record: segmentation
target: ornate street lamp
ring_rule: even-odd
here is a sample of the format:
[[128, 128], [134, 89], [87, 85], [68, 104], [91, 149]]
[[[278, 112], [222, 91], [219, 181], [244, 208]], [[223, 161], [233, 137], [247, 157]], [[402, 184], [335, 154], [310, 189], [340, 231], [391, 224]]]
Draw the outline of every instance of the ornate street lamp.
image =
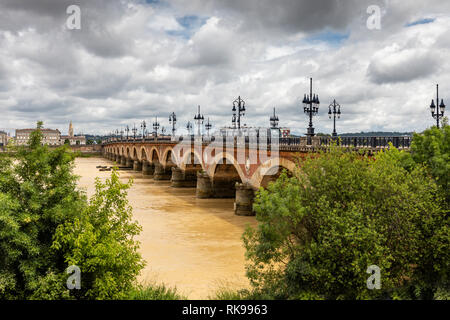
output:
[[133, 134], [134, 140], [136, 139], [137, 127], [136, 129], [135, 123], [132, 130]]
[[127, 134], [127, 141], [129, 137], [129, 132], [130, 130], [128, 124], [125, 129], [125, 130]]
[[176, 115], [173, 111], [172, 113], [169, 117], [169, 123], [172, 124], [172, 135], [174, 138], [175, 134], [176, 128], [175, 126], [177, 121], [176, 116]]
[[309, 95], [307, 94], [304, 95], [303, 103], [304, 105], [304, 113], [309, 115], [309, 125], [307, 129], [307, 144], [310, 145], [312, 144], [312, 137], [315, 135], [312, 121], [312, 117], [318, 114], [319, 106], [320, 103], [318, 95], [312, 93], [312, 78], [310, 78], [310, 91]]
[[188, 120], [186, 127], [188, 131], [188, 134], [191, 135], [192, 125], [193, 124], [189, 121]]
[[153, 126], [154, 132], [153, 132], [156, 138], [158, 135], [158, 130], [160, 127], [160, 125], [157, 119], [157, 116], [155, 122], [153, 122]]
[[[245, 115], [246, 108], [245, 110], [245, 101], [241, 99], [240, 95], [233, 103], [233, 109], [232, 107], [233, 115], [232, 120], [233, 128], [237, 129], [236, 128], [236, 121], [237, 123], [237, 127], [240, 131], [240, 117]], [[237, 112], [237, 118], [236, 115], [236, 110]]]
[[275, 112], [275, 107], [273, 110], [273, 114], [270, 118], [270, 124], [272, 129], [274, 129], [278, 128], [279, 119]]
[[440, 126], [439, 123], [441, 118], [442, 119], [443, 118], [445, 109], [445, 105], [443, 101], [443, 99], [441, 99], [441, 103], [439, 105], [439, 85], [435, 86], [437, 87], [436, 106], [433, 99], [432, 102], [430, 106], [432, 117], [436, 119], [437, 128], [441, 127]]
[[140, 128], [141, 126], [142, 134], [142, 139], [146, 138], [145, 137], [146, 123], [144, 119], [141, 123]]
[[210, 124], [210, 120], [208, 117], [207, 122], [205, 125], [206, 130], [207, 132], [208, 137], [209, 135], [209, 131], [211, 130], [212, 126], [211, 122]]
[[120, 132], [121, 141], [123, 141], [123, 138], [124, 132], [122, 128]]
[[197, 128], [198, 136], [202, 135], [201, 134], [201, 127], [204, 121], [204, 117], [200, 112], [200, 104], [198, 107], [198, 114], [194, 116], [194, 119], [197, 123]]
[[[340, 105], [334, 100], [332, 104], [329, 105], [329, 112], [328, 110], [329, 119], [331, 119], [331, 115], [333, 114], [333, 131], [332, 136], [335, 137], [337, 136], [336, 127], [336, 114], [339, 120], [340, 118], [341, 113], [340, 109]], [[336, 108], [337, 106], [337, 110]]]

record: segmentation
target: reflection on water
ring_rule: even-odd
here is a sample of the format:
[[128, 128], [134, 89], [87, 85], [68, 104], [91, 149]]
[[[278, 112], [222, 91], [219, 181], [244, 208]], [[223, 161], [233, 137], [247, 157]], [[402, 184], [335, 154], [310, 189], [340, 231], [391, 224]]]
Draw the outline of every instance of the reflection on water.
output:
[[[169, 181], [155, 181], [144, 177], [139, 173], [131, 171], [120, 171], [120, 177], [125, 183], [130, 177], [135, 180], [129, 192], [128, 197], [134, 216], [143, 228], [139, 238], [141, 245], [140, 251], [147, 264], [146, 268], [141, 272], [140, 280], [163, 282], [171, 286], [177, 286], [178, 290], [191, 299], [204, 299], [211, 295], [222, 285], [233, 288], [241, 288], [249, 285], [245, 275], [245, 259], [241, 236], [247, 224], [256, 225], [255, 217], [235, 216], [233, 210], [233, 199], [196, 199], [195, 188], [172, 188]], [[78, 185], [86, 190], [89, 197], [95, 192], [94, 180], [97, 176], [103, 180], [110, 176], [110, 172], [99, 172], [96, 165], [112, 165], [111, 161], [100, 158], [76, 158], [75, 174], [80, 176]]]

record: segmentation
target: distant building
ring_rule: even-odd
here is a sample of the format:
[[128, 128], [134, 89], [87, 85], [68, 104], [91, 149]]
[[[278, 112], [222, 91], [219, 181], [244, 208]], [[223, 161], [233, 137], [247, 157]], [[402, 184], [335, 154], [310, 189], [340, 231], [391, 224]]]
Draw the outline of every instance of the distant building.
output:
[[69, 126], [68, 135], [65, 135], [61, 136], [61, 144], [63, 144], [67, 143], [70, 145], [86, 145], [86, 137], [82, 135], [74, 135], [74, 132], [72, 122], [70, 122]]
[[9, 138], [8, 134], [6, 132], [2, 131], [0, 131], [0, 147], [4, 147], [7, 146]]
[[[43, 135], [42, 145], [43, 144], [44, 144], [52, 146], [56, 146], [60, 145], [61, 132], [57, 129], [51, 129], [43, 128], [45, 129], [40, 129], [40, 130]], [[27, 145], [29, 142], [31, 132], [35, 131], [37, 129], [16, 129], [15, 134], [15, 141], [16, 145]]]

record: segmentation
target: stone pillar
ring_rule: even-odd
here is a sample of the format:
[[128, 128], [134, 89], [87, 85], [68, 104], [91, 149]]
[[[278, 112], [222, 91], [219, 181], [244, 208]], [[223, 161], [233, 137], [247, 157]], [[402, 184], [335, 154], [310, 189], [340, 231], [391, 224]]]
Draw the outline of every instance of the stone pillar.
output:
[[161, 163], [157, 162], [154, 165], [154, 172], [153, 179], [156, 180], [170, 180], [171, 178], [171, 172], [169, 172], [165, 169]]
[[120, 165], [121, 159], [121, 157], [120, 156], [116, 154], [115, 157], [114, 161], [118, 164]]
[[253, 189], [249, 184], [236, 183], [235, 190], [236, 188], [236, 196], [234, 206], [234, 211], [236, 215], [246, 216], [250, 216], [255, 215], [252, 208], [255, 194]]
[[135, 160], [133, 164], [133, 170], [136, 171], [142, 171], [142, 164], [139, 160]]
[[126, 157], [122, 155], [120, 159], [121, 159], [120, 162], [121, 165], [126, 166]]
[[146, 160], [143, 160], [142, 165], [142, 172], [143, 176], [148, 177], [152, 177], [154, 173], [154, 165]]
[[126, 158], [125, 166], [130, 168], [133, 167], [133, 160], [130, 158]]
[[176, 167], [172, 167], [171, 170], [172, 170], [171, 185], [173, 187], [196, 187], [197, 181], [196, 176], [192, 176], [192, 172], [188, 171], [183, 172], [180, 168]]
[[197, 174], [196, 195], [197, 198], [211, 198], [213, 195], [212, 183], [210, 178], [207, 174], [207, 173], [202, 171], [198, 171]]

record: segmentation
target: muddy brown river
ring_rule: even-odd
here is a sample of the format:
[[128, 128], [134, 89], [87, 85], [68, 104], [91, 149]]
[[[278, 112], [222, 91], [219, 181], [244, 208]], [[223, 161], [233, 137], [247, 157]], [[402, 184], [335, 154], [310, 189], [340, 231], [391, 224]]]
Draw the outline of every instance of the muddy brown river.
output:
[[[134, 182], [128, 193], [128, 199], [133, 209], [134, 218], [139, 222], [143, 229], [138, 239], [141, 243], [140, 251], [147, 264], [138, 279], [142, 282], [162, 282], [170, 286], [176, 286], [179, 292], [191, 299], [208, 299], [221, 287], [236, 289], [248, 287], [248, 281], [245, 275], [245, 251], [242, 243], [241, 236], [247, 225], [256, 226], [256, 221], [254, 217], [235, 216], [233, 210], [233, 199], [196, 199], [195, 188], [172, 188], [169, 181], [156, 181], [142, 177], [141, 173], [130, 171], [120, 171], [120, 179], [124, 182], [133, 177]], [[109, 177], [110, 172], [100, 172], [95, 166], [102, 165], [112, 165], [111, 161], [101, 158], [77, 158], [74, 173], [80, 176], [78, 184], [90, 196], [95, 192], [94, 180], [97, 176], [103, 180]]]

